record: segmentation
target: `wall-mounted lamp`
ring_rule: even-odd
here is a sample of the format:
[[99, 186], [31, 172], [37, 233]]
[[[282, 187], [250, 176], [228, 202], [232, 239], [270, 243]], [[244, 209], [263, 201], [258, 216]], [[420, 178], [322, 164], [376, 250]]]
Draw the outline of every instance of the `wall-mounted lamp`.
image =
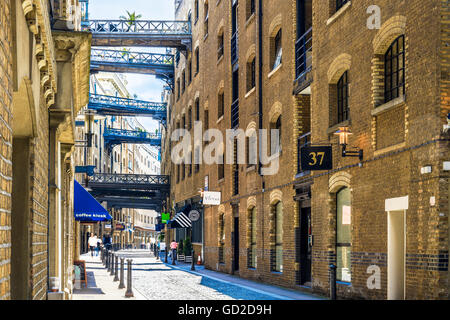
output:
[[85, 113], [85, 138], [87, 143], [86, 146], [88, 147], [92, 147], [93, 126], [94, 120], [94, 114], [90, 113]]
[[339, 127], [339, 130], [334, 134], [339, 136], [339, 143], [342, 147], [342, 157], [358, 157], [361, 162], [363, 159], [363, 150], [353, 151], [348, 151], [347, 148], [348, 142], [348, 138], [352, 133], [348, 127]]

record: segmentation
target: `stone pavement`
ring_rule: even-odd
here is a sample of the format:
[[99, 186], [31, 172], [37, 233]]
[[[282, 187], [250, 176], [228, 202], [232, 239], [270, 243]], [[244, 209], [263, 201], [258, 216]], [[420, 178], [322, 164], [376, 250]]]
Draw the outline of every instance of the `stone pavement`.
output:
[[[114, 282], [113, 278], [103, 265], [99, 256], [90, 257], [90, 254], [81, 255], [80, 260], [86, 261], [86, 269], [88, 284], [87, 289], [84, 285], [79, 289], [75, 289], [72, 298], [74, 300], [146, 300], [146, 298], [137, 291], [133, 290], [134, 296], [133, 298], [126, 298], [125, 295], [126, 289], [118, 289], [119, 282]], [[125, 286], [126, 284], [126, 271], [125, 273]]]
[[[205, 269], [204, 266], [195, 265], [195, 271], [190, 271], [190, 264], [181, 263], [177, 262], [177, 265], [173, 266], [169, 257], [167, 265], [164, 261], [164, 256], [157, 260], [148, 250], [124, 250], [116, 252], [119, 256], [129, 259], [133, 259], [133, 268], [132, 272], [134, 297], [127, 300], [266, 300], [316, 300], [325, 298], [306, 293], [256, 282], [230, 275]], [[99, 256], [92, 258], [88, 255], [83, 255], [81, 259], [86, 261], [86, 265], [88, 280], [88, 288], [74, 290], [73, 300], [126, 300], [124, 296], [126, 289], [118, 289], [118, 282], [113, 282], [113, 278], [102, 264]], [[127, 273], [125, 269], [125, 279]]]

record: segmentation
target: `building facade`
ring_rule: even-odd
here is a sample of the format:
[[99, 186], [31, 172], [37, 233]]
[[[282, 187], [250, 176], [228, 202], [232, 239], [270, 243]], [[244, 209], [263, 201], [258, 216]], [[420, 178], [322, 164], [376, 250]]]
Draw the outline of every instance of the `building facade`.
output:
[[1, 94], [2, 170], [0, 228], [0, 299], [69, 299], [72, 292], [72, 276], [73, 260], [77, 258], [74, 249], [77, 241], [74, 230], [78, 227], [73, 218], [74, 133], [75, 115], [88, 102], [89, 82], [89, 63], [91, 34], [80, 32], [81, 9], [79, 4], [68, 1], [33, 1], [7, 0], [0, 3], [1, 30], [0, 34]]
[[[198, 119], [203, 125], [203, 134], [208, 129], [218, 129], [225, 138], [227, 129], [243, 129], [247, 146], [223, 140], [225, 152], [230, 147], [233, 164], [164, 164], [164, 172], [171, 172], [171, 202], [173, 211], [178, 212], [186, 203], [194, 203], [200, 189], [221, 192], [221, 205], [204, 207], [198, 199], [203, 216], [203, 260], [207, 268], [259, 281], [325, 294], [330, 290], [330, 264], [337, 266], [337, 298], [393, 299], [448, 299], [449, 196], [448, 181], [449, 146], [446, 125], [449, 112], [448, 97], [448, 50], [445, 41], [448, 30], [449, 9], [445, 2], [435, 0], [402, 2], [380, 1], [374, 7], [370, 2], [304, 0], [274, 1], [235, 0], [207, 1], [176, 1], [176, 19], [192, 21], [192, 51], [180, 54], [176, 65], [175, 88], [173, 93], [163, 157], [168, 162], [177, 142], [169, 139], [176, 129], [185, 129], [191, 133], [191, 159], [209, 150], [215, 141], [194, 141], [194, 124]], [[251, 157], [248, 145], [261, 129], [278, 129], [280, 149], [271, 151], [278, 163], [276, 174], [263, 174], [268, 167], [259, 160], [236, 164], [236, 150], [241, 148], [249, 161]], [[302, 170], [300, 149], [312, 146], [332, 146], [332, 169], [318, 171]], [[428, 21], [419, 28], [416, 21]]]

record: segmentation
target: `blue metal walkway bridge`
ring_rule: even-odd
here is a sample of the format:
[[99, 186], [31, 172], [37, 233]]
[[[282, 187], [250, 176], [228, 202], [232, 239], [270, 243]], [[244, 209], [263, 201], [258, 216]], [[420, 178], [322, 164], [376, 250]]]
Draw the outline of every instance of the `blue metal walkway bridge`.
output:
[[97, 173], [90, 177], [88, 181], [88, 187], [92, 195], [100, 202], [106, 201], [109, 207], [120, 208], [151, 209], [160, 211], [170, 192], [170, 177], [163, 175], [147, 175], [125, 174]]
[[105, 145], [108, 151], [111, 151], [114, 146], [120, 144], [124, 143], [131, 144], [148, 144], [155, 147], [161, 147], [161, 134], [145, 132], [146, 131], [128, 130], [120, 129], [106, 128], [103, 135], [104, 137]]
[[145, 74], [154, 75], [158, 78], [163, 80], [171, 86], [173, 86], [174, 72], [174, 56], [169, 54], [161, 54], [137, 52], [131, 52], [127, 50], [119, 50], [91, 49], [91, 72], [97, 72], [101, 71], [108, 72], [131, 73]]
[[85, 23], [86, 30], [91, 32], [93, 36], [92, 41], [92, 46], [113, 47], [134, 47], [138, 46], [145, 47], [170, 47], [179, 49], [181, 51], [186, 51], [191, 50], [192, 44], [192, 38], [191, 23], [188, 21], [170, 21], [138, 20], [131, 22], [124, 20], [91, 20]]
[[118, 97], [95, 94], [90, 93], [89, 100], [88, 109], [95, 110], [97, 114], [115, 116], [149, 116], [158, 121], [165, 122], [167, 115], [167, 103], [159, 103]]

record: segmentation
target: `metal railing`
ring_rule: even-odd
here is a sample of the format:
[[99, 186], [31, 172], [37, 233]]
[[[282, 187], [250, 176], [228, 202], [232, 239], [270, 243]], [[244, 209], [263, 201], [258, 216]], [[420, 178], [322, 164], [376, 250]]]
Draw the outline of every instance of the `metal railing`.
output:
[[296, 58], [296, 80], [300, 79], [303, 76], [307, 73], [311, 71], [312, 67], [312, 28], [311, 28], [303, 34], [296, 42], [295, 46]]
[[132, 108], [146, 110], [151, 110], [157, 113], [161, 113], [165, 114], [167, 110], [167, 103], [163, 103], [151, 102], [140, 100], [124, 98], [104, 95], [94, 94], [91, 93], [89, 97], [89, 106], [96, 110], [96, 106], [107, 107], [117, 107], [126, 109], [127, 108]]
[[238, 32], [236, 31], [233, 35], [231, 39], [231, 64], [233, 65], [238, 59], [238, 49], [239, 51], [238, 44]]
[[143, 131], [132, 130], [118, 129], [110, 128], [106, 128], [104, 132], [104, 137], [126, 137], [142, 139], [161, 139], [161, 134], [159, 133], [151, 133]]
[[121, 174], [101, 173], [97, 173], [90, 177], [89, 178], [89, 183], [105, 183], [112, 184], [110, 183], [117, 184], [127, 184], [140, 185], [138, 184], [146, 185], [150, 184], [155, 185], [170, 185], [170, 177], [165, 175], [149, 175], [127, 174]]
[[188, 21], [179, 21], [137, 20], [132, 22], [124, 20], [90, 20], [88, 30], [94, 34], [99, 33], [113, 33], [111, 34], [124, 33], [146, 34], [167, 35], [191, 35], [191, 23]]
[[311, 132], [309, 132], [297, 138], [297, 172], [298, 174], [307, 173], [307, 172], [302, 170], [301, 165], [301, 148], [305, 147], [311, 144]]
[[232, 103], [231, 108], [231, 128], [233, 128], [233, 129], [239, 126], [239, 99], [237, 99]]
[[91, 52], [91, 62], [108, 62], [115, 63], [138, 64], [147, 65], [170, 66], [174, 65], [174, 55], [137, 52], [132, 52], [125, 50], [114, 50], [92, 49]]

